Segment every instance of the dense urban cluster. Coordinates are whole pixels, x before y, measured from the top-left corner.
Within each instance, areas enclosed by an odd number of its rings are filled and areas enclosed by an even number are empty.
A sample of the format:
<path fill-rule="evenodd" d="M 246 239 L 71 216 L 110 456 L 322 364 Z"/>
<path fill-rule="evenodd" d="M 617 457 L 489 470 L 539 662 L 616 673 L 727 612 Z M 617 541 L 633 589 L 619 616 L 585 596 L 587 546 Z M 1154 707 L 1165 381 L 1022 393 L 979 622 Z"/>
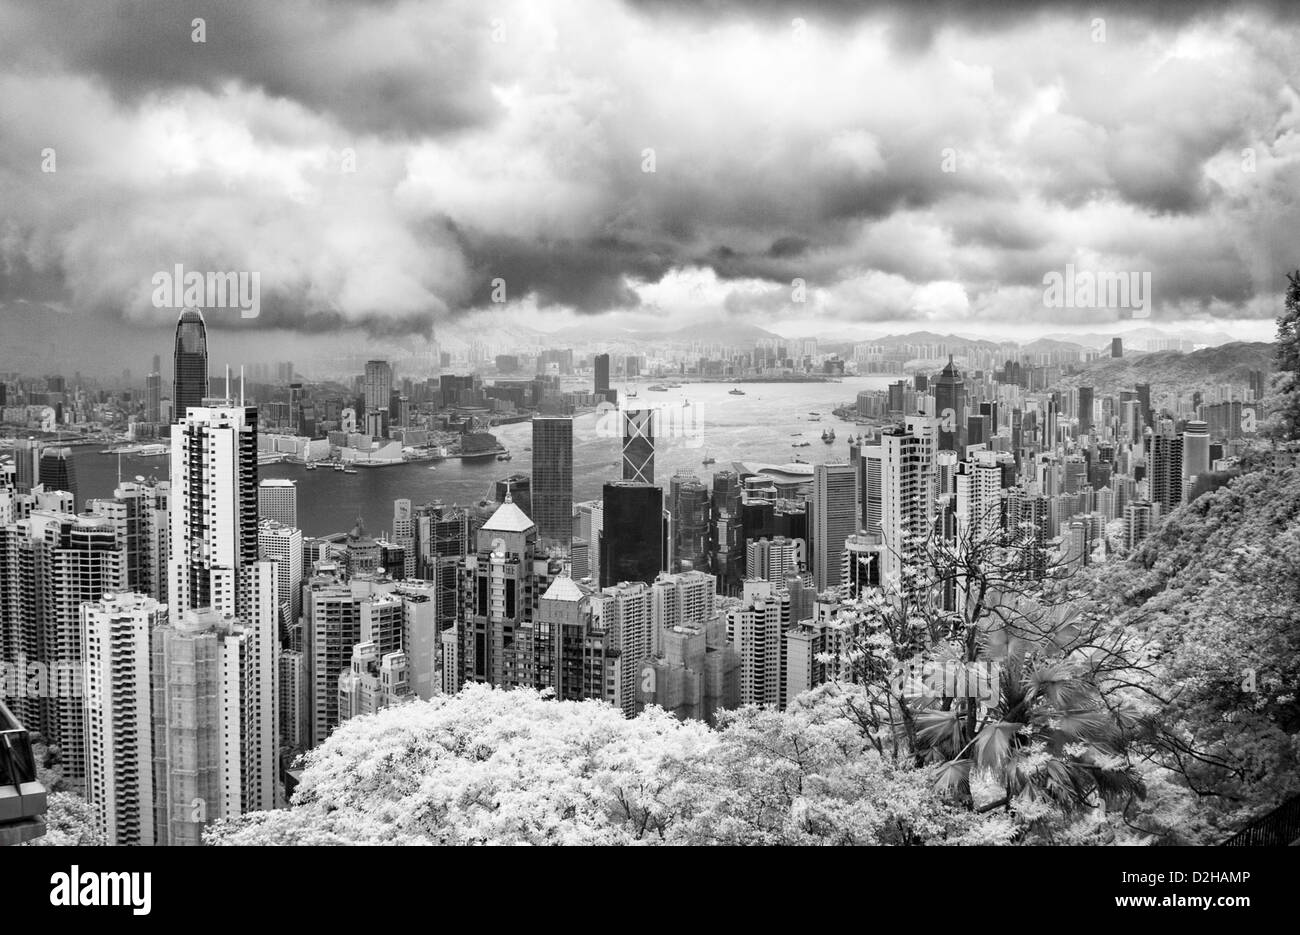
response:
<path fill-rule="evenodd" d="M 177 323 L 170 399 L 164 398 L 157 360 L 142 397 L 95 395 L 60 377 L 0 382 L 5 422 L 46 436 L 16 439 L 0 467 L 0 661 L 8 718 L 39 733 L 43 774 L 56 769 L 60 793 L 83 796 L 97 833 L 109 844 L 201 844 L 216 822 L 285 807 L 302 776 L 303 756 L 355 718 L 480 687 L 526 690 L 506 713 L 518 719 L 542 703 L 597 702 L 629 719 L 672 716 L 701 730 L 673 743 L 723 745 L 765 728 L 753 710 L 819 712 L 809 693 L 896 676 L 916 638 L 880 629 L 891 617 L 959 646 L 956 671 L 919 674 L 914 693 L 935 698 L 962 723 L 923 726 L 975 741 L 975 713 L 1001 703 L 987 662 L 1017 658 L 1020 622 L 991 634 L 985 619 L 997 609 L 1026 620 L 1046 592 L 1117 556 L 1134 554 L 1165 517 L 1232 474 L 1264 422 L 1268 374 L 1153 396 L 1149 383 L 1108 391 L 1069 379 L 1085 360 L 1058 353 L 885 344 L 856 345 L 846 357 L 769 342 L 652 370 L 641 356 L 590 355 L 591 390 L 565 389 L 560 378 L 587 368 L 569 349 L 472 361 L 497 374 L 489 384 L 476 372 L 396 381 L 389 362 L 371 359 L 353 385 L 301 383 L 290 364 L 251 376 L 210 373 L 203 315 L 188 309 Z M 833 378 L 848 372 L 901 375 L 887 390 L 865 392 L 834 414 L 849 436 L 847 458 L 754 465 L 706 456 L 703 473 L 655 471 L 656 446 L 664 444 L 664 411 L 610 380 L 714 378 L 745 386 L 747 380 Z M 500 477 L 487 503 L 419 503 L 396 495 L 390 528 L 371 536 L 360 521 L 346 534 L 300 528 L 295 482 L 259 478 L 259 465 L 286 460 L 310 469 L 351 471 L 419 460 L 510 457 L 488 429 L 522 419 L 531 422 L 532 471 Z M 78 498 L 70 436 L 166 449 L 170 479 L 121 480 L 111 498 Z M 574 501 L 574 419 L 592 411 L 616 419 L 622 457 L 596 500 Z M 1010 824 L 974 830 L 940 801 L 928 819 L 953 839 L 1009 840 Z M 699 841 L 712 820 L 702 811 L 675 826 L 682 842 Z M 836 826 L 845 841 L 872 839 L 877 813 L 861 827 Z M 903 373 L 902 362 L 949 353 L 942 367 Z M 924 704 L 909 713 L 902 688 L 887 710 L 933 717 Z M 484 832 L 450 828 L 435 840 L 475 840 Z M 948 790 L 972 796 L 970 774 L 949 780 Z M 911 779 L 871 772 L 875 790 Z M 505 704 L 474 689 L 478 706 Z M 1295 453 L 1281 449 L 1276 466 L 1291 466 Z M 827 412 L 821 440 L 835 443 Z"/>

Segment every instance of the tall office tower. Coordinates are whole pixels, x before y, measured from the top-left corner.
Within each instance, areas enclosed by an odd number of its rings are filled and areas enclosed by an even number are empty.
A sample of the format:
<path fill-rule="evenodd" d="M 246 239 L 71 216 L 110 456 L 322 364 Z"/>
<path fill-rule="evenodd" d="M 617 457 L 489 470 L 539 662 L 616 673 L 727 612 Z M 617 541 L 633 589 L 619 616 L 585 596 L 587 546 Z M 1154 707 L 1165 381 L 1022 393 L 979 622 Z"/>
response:
<path fill-rule="evenodd" d="M 354 717 L 376 713 L 384 708 L 415 698 L 409 682 L 409 667 L 406 654 L 399 649 L 382 655 L 374 642 L 362 642 L 354 645 L 349 668 L 340 676 L 338 684 L 338 706 L 340 723 Z"/>
<path fill-rule="evenodd" d="M 541 596 L 537 613 L 538 625 L 538 688 L 551 688 L 559 700 L 579 701 L 589 699 L 613 702 L 617 696 L 615 656 L 607 650 L 607 636 L 600 617 L 593 612 L 591 595 L 564 573 L 554 578 Z"/>
<path fill-rule="evenodd" d="M 1153 522 L 1153 503 L 1142 501 L 1136 501 L 1126 504 L 1124 511 L 1126 548 L 1132 550 L 1150 533 Z"/>
<path fill-rule="evenodd" d="M 224 405 L 210 407 L 193 405 L 173 430 L 171 438 L 172 495 L 168 603 L 175 619 L 185 610 L 212 607 L 222 613 L 233 614 L 234 591 L 230 589 L 233 572 L 257 560 L 258 524 L 256 408 Z"/>
<path fill-rule="evenodd" d="M 170 622 L 152 630 L 151 665 L 155 815 L 155 838 L 158 845 L 201 845 L 203 830 L 210 821 L 277 807 L 278 700 L 276 688 L 278 660 L 266 626 L 244 624 L 239 617 L 208 608 L 186 608 Z M 269 563 L 261 563 L 260 576 L 269 577 Z"/>
<path fill-rule="evenodd" d="M 155 370 L 146 376 L 146 421 L 154 424 L 161 422 L 161 374 Z"/>
<path fill-rule="evenodd" d="M 260 482 L 258 486 L 258 521 L 272 520 L 284 526 L 297 528 L 297 495 L 296 482 L 289 479 L 269 478 Z"/>
<path fill-rule="evenodd" d="M 1151 388 L 1149 384 L 1135 384 L 1136 397 L 1139 403 L 1140 411 L 1144 426 L 1155 428 L 1155 415 L 1151 405 Z"/>
<path fill-rule="evenodd" d="M 749 540 L 746 545 L 746 560 L 745 565 L 747 578 L 777 582 L 783 581 L 787 573 L 797 573 L 806 563 L 806 543 L 802 540 L 779 536 L 771 539 L 765 538 Z"/>
<path fill-rule="evenodd" d="M 814 585 L 819 592 L 838 585 L 840 580 L 840 569 L 845 540 L 858 529 L 855 472 L 850 464 L 818 464 L 814 470 L 814 489 L 812 505 L 812 556 Z"/>
<path fill-rule="evenodd" d="M 280 608 L 280 620 L 279 636 L 282 647 L 290 644 L 289 636 L 297 625 L 301 612 L 301 595 L 303 576 L 303 538 L 300 530 L 271 519 L 264 519 L 258 525 L 258 552 L 261 559 L 276 562 Z"/>
<path fill-rule="evenodd" d="M 393 388 L 393 372 L 388 362 L 380 360 L 371 360 L 366 363 L 363 384 L 363 396 L 366 432 L 373 437 L 386 437 L 390 423 L 390 407 Z"/>
<path fill-rule="evenodd" d="M 416 543 L 415 528 L 411 500 L 404 498 L 394 499 L 394 509 L 391 533 L 394 544 L 402 549 L 404 558 L 401 574 L 394 576 L 406 579 L 415 578 L 417 570 L 419 555 Z"/>
<path fill-rule="evenodd" d="M 963 451 L 965 442 L 965 390 L 963 381 L 950 354 L 948 363 L 933 382 L 933 393 L 935 397 L 935 415 L 939 420 L 939 437 L 938 446 L 940 450 Z"/>
<path fill-rule="evenodd" d="M 966 446 L 986 445 L 990 443 L 993 434 L 990 424 L 990 415 L 968 415 L 966 422 L 967 433 L 966 438 Z"/>
<path fill-rule="evenodd" d="M 573 492 L 573 422 L 570 416 L 535 416 L 532 421 L 532 471 L 531 486 L 533 513 L 539 538 L 544 546 L 557 545 L 567 547 L 572 538 Z"/>
<path fill-rule="evenodd" d="M 1267 396 L 1269 387 L 1268 380 L 1268 376 L 1264 371 L 1254 370 L 1249 371 L 1249 386 L 1252 396 L 1252 401 L 1260 401 Z"/>
<path fill-rule="evenodd" d="M 125 590 L 135 593 L 148 595 L 163 603 L 168 597 L 168 567 L 170 524 L 170 485 L 168 481 L 123 481 L 115 488 L 113 499 L 92 499 L 87 502 L 87 512 L 108 518 L 114 526 L 118 542 L 125 548 L 126 575 Z"/>
<path fill-rule="evenodd" d="M 1123 354 L 1123 347 L 1122 338 L 1118 337 L 1113 337 L 1111 343 L 1111 358 L 1122 358 Z"/>
<path fill-rule="evenodd" d="M 673 542 L 673 566 L 676 571 L 706 568 L 708 563 L 710 502 L 708 488 L 691 473 L 677 473 L 671 478 L 669 496 Z"/>
<path fill-rule="evenodd" d="M 630 482 L 609 482 L 603 486 L 603 530 L 599 548 L 600 582 L 605 586 L 626 581 L 652 582 L 664 568 L 665 547 L 664 540 L 663 489 L 649 484 Z"/>
<path fill-rule="evenodd" d="M 495 481 L 493 499 L 498 503 L 503 503 L 508 492 L 515 504 L 527 515 L 532 516 L 532 507 L 531 484 L 529 475 L 520 472 L 516 472 Z"/>
<path fill-rule="evenodd" d="M 1056 449 L 1058 438 L 1058 418 L 1059 412 L 1057 399 L 1055 395 L 1046 400 L 1046 413 L 1044 421 L 1044 434 L 1043 443 L 1045 451 L 1052 452 Z"/>
<path fill-rule="evenodd" d="M 1183 472 L 1183 479 L 1188 482 L 1208 472 L 1210 468 L 1208 424 L 1199 420 L 1191 420 L 1186 423 L 1182 438 Z"/>
<path fill-rule="evenodd" d="M 538 655 L 545 647 L 544 633 L 539 640 L 537 615 L 539 599 L 562 569 L 562 562 L 548 560 L 536 525 L 508 499 L 477 532 L 476 550 L 460 562 L 459 610 L 456 617 L 459 640 L 458 652 L 461 676 L 457 684 L 468 682 L 485 683 L 501 687 L 541 687 Z"/>
<path fill-rule="evenodd" d="M 16 439 L 14 444 L 15 486 L 17 492 L 21 494 L 31 493 L 32 488 L 40 484 L 40 464 L 41 444 L 33 439 Z M 22 720 L 21 714 L 18 719 Z"/>
<path fill-rule="evenodd" d="M 1181 504 L 1183 497 L 1183 484 L 1184 436 L 1175 434 L 1171 423 L 1167 421 L 1156 431 L 1149 431 L 1145 436 L 1146 459 L 1151 502 L 1159 507 L 1160 516 L 1166 515 Z"/>
<path fill-rule="evenodd" d="M 594 393 L 598 396 L 602 396 L 607 393 L 610 388 L 610 357 L 608 353 L 594 355 Z"/>
<path fill-rule="evenodd" d="M 46 447 L 41 450 L 39 461 L 39 482 L 49 491 L 66 491 L 72 494 L 75 502 L 77 495 L 77 486 L 75 465 L 71 447 Z"/>
<path fill-rule="evenodd" d="M 655 652 L 655 625 L 651 587 L 642 581 L 626 581 L 603 588 L 594 599 L 594 604 L 602 622 L 609 649 L 616 652 L 616 703 L 627 717 L 635 716 L 642 707 L 637 687 L 642 666 Z"/>
<path fill-rule="evenodd" d="M 746 583 L 741 604 L 726 609 L 727 635 L 740 658 L 739 687 L 741 704 L 776 706 L 780 700 L 782 678 L 781 669 L 782 632 L 791 625 L 789 593 L 774 586 L 771 582 L 754 580 Z"/>
<path fill-rule="evenodd" d="M 0 653 L 0 659 L 19 673 L 27 673 L 29 665 L 41 664 L 48 675 L 38 691 L 24 692 L 6 702 L 20 719 L 32 729 L 38 729 L 61 748 L 64 778 L 79 788 L 85 780 L 85 716 L 82 681 L 84 661 L 80 604 L 100 599 L 105 593 L 125 590 L 125 556 L 111 521 L 104 517 L 73 514 L 66 495 L 37 497 L 28 515 L 0 531 Z"/>
<path fill-rule="evenodd" d="M 150 667 L 152 630 L 167 623 L 166 606 L 149 596 L 129 594 L 106 595 L 100 600 L 80 605 L 84 644 L 84 683 L 86 703 L 86 797 L 110 846 L 154 845 L 154 805 Z"/>
<path fill-rule="evenodd" d="M 1092 387 L 1082 386 L 1078 388 L 1078 409 L 1077 413 L 1079 434 L 1086 434 L 1091 435 L 1093 431 L 1094 413 L 1094 391 Z"/>
<path fill-rule="evenodd" d="M 459 579 L 458 565 L 461 559 L 472 550 L 472 535 L 477 526 L 468 510 L 435 502 L 421 505 L 415 508 L 415 524 L 418 554 L 417 576 L 436 584 L 438 588 L 438 611 L 440 627 L 446 629 L 455 623 L 458 603 Z"/>
<path fill-rule="evenodd" d="M 741 499 L 741 481 L 739 475 L 729 470 L 722 470 L 714 473 L 712 480 L 712 505 L 715 516 L 725 512 L 738 516 Z"/>
<path fill-rule="evenodd" d="M 172 418 L 174 422 L 184 420 L 190 407 L 201 407 L 209 391 L 209 373 L 205 323 L 201 312 L 196 309 L 185 309 L 178 318 L 175 337 L 172 402 Z"/>
<path fill-rule="evenodd" d="M 1003 527 L 1003 511 L 1002 492 L 1004 485 L 1003 463 L 1010 457 L 1002 452 L 976 451 L 971 459 L 959 463 L 957 477 L 956 515 L 958 541 L 967 544 L 986 542 Z"/>
<path fill-rule="evenodd" d="M 654 423 L 657 410 L 653 409 L 623 410 L 622 480 L 650 484 L 654 484 Z"/>
<path fill-rule="evenodd" d="M 892 582 L 920 561 L 934 516 L 934 503 L 932 463 L 934 448 L 931 439 L 903 428 L 885 428 L 881 434 L 881 531 L 883 539 L 881 582 Z"/>

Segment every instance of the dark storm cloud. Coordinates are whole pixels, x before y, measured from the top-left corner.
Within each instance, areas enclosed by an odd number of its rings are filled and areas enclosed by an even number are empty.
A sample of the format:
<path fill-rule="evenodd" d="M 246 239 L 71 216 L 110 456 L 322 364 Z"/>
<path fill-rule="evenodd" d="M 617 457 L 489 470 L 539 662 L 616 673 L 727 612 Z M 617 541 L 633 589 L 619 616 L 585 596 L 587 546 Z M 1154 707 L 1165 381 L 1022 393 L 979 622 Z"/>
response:
<path fill-rule="evenodd" d="M 232 80 L 332 116 L 351 130 L 380 133 L 426 134 L 453 131 L 492 119 L 494 104 L 482 80 L 482 50 L 489 40 L 490 22 L 465 3 L 443 3 L 427 6 L 419 19 L 403 20 L 404 3 L 343 0 L 227 0 L 214 4 L 185 4 L 131 0 L 100 0 L 90 4 L 73 0 L 52 0 L 38 4 L 5 3 L 3 14 L 9 26 L 0 37 L 0 49 L 9 60 L 29 69 L 54 68 L 97 76 L 123 101 L 131 104 L 147 94 L 187 87 L 216 91 Z M 204 42 L 194 42 L 194 18 L 204 19 Z"/>
<path fill-rule="evenodd" d="M 1018 315 L 1003 299 L 1041 290 L 1042 275 L 1068 264 L 1153 271 L 1158 303 L 1243 314 L 1284 261 L 1300 212 L 1292 193 L 1300 161 L 1293 8 L 1272 3 L 1226 14 L 1207 4 L 1091 7 L 989 3 L 619 4 L 347 2 L 220 3 L 205 7 L 131 2 L 21 4 L 0 0 L 0 299 L 50 302 L 139 322 L 170 316 L 149 304 L 149 274 L 170 267 L 259 270 L 265 294 L 256 327 L 316 332 L 360 325 L 379 333 L 425 332 L 433 320 L 494 306 L 494 279 L 504 280 L 507 302 L 593 314 L 644 306 L 647 288 L 666 283 L 653 302 L 672 311 L 676 273 L 695 275 L 726 311 L 788 314 L 793 279 L 816 293 L 802 312 L 879 322 L 893 315 Z M 45 147 L 59 150 L 60 171 L 42 175 L 37 164 Z M 194 16 L 206 18 L 206 44 L 190 41 Z M 1090 37 L 1092 18 L 1106 18 L 1105 43 Z"/>

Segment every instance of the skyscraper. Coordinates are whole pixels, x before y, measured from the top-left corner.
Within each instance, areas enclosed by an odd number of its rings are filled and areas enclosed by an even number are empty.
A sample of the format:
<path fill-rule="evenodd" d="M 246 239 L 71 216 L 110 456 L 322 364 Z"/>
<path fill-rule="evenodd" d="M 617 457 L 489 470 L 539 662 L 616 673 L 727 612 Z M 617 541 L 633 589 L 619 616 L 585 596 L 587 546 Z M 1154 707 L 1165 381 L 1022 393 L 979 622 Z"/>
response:
<path fill-rule="evenodd" d="M 594 359 L 594 393 L 598 396 L 605 395 L 610 388 L 610 357 L 608 353 L 596 355 Z"/>
<path fill-rule="evenodd" d="M 653 582 L 664 567 L 663 516 L 663 493 L 661 488 L 648 484 L 632 482 L 611 482 L 605 484 L 603 490 L 603 527 L 599 552 L 600 582 L 605 587 L 625 581 Z"/>
<path fill-rule="evenodd" d="M 1191 420 L 1186 423 L 1183 435 L 1183 477 L 1185 482 L 1208 472 L 1210 468 L 1208 424 L 1199 420 Z"/>
<path fill-rule="evenodd" d="M 532 472 L 531 487 L 533 514 L 539 536 L 544 545 L 558 544 L 567 547 L 572 538 L 573 510 L 572 490 L 573 468 L 573 419 L 565 416 L 535 416 L 532 421 Z"/>
<path fill-rule="evenodd" d="M 641 409 L 639 410 L 624 410 L 622 458 L 622 480 L 627 481 L 654 484 L 654 421 L 656 409 Z"/>
<path fill-rule="evenodd" d="M 672 558 L 675 571 L 698 569 L 703 570 L 707 564 L 710 505 L 708 488 L 693 474 L 677 473 L 670 479 L 669 500 L 673 541 Z"/>
<path fill-rule="evenodd" d="M 155 370 L 146 376 L 146 421 L 152 423 L 159 423 L 161 419 L 161 374 Z"/>
<path fill-rule="evenodd" d="M 272 520 L 286 527 L 297 527 L 297 493 L 296 482 L 290 479 L 278 478 L 269 478 L 260 482 L 258 489 L 258 520 Z"/>
<path fill-rule="evenodd" d="M 80 605 L 85 649 L 86 736 L 87 760 L 86 796 L 110 845 L 154 845 L 154 760 L 151 712 L 151 635 L 154 629 L 167 623 L 166 606 L 150 597 L 138 594 L 117 594 Z"/>
<path fill-rule="evenodd" d="M 812 558 L 814 583 L 819 592 L 838 585 L 845 540 L 857 530 L 856 478 L 853 467 L 847 464 L 819 464 L 814 469 L 814 493 L 812 505 Z"/>
<path fill-rule="evenodd" d="M 77 495 L 77 486 L 75 465 L 71 447 L 47 447 L 41 450 L 39 465 L 39 482 L 48 490 L 57 490 L 66 491 L 72 494 L 75 502 Z"/>
<path fill-rule="evenodd" d="M 1111 358 L 1123 358 L 1123 345 L 1121 337 L 1113 337 L 1111 344 Z"/>
<path fill-rule="evenodd" d="M 1174 433 L 1171 423 L 1166 421 L 1155 432 L 1149 431 L 1145 436 L 1146 454 L 1151 503 L 1159 506 L 1161 516 L 1166 515 L 1181 504 L 1183 497 L 1183 482 L 1184 436 Z M 1208 435 L 1206 439 L 1206 458 L 1208 461 Z"/>
<path fill-rule="evenodd" d="M 390 422 L 390 409 L 393 386 L 393 372 L 387 361 L 371 360 L 366 363 L 363 386 L 364 418 L 365 431 L 373 437 L 386 437 Z"/>
<path fill-rule="evenodd" d="M 964 384 L 951 355 L 948 362 L 934 382 L 933 390 L 935 398 L 935 415 L 939 420 L 939 449 L 956 451 L 960 456 L 963 452 L 966 425 Z"/>
<path fill-rule="evenodd" d="M 928 535 L 934 508 L 932 463 L 934 454 L 933 442 L 923 435 L 901 427 L 883 429 L 881 436 L 881 531 L 884 538 L 884 547 L 881 554 L 881 581 L 887 581 L 900 575 L 904 569 L 919 557 L 922 543 Z"/>
<path fill-rule="evenodd" d="M 172 497 L 168 605 L 175 618 L 186 609 L 213 607 L 227 614 L 234 614 L 233 576 L 240 568 L 258 560 L 258 524 L 256 408 L 226 405 L 210 407 L 192 406 L 171 433 L 171 459 Z"/>
<path fill-rule="evenodd" d="M 1078 428 L 1079 434 L 1092 434 L 1093 428 L 1094 400 L 1094 392 L 1091 386 L 1080 386 L 1078 390 Z"/>
<path fill-rule="evenodd" d="M 172 422 L 183 420 L 189 407 L 202 406 L 204 397 L 208 396 L 208 358 L 205 323 L 201 312 L 196 309 L 185 309 L 178 318 L 175 337 L 172 406 Z"/>

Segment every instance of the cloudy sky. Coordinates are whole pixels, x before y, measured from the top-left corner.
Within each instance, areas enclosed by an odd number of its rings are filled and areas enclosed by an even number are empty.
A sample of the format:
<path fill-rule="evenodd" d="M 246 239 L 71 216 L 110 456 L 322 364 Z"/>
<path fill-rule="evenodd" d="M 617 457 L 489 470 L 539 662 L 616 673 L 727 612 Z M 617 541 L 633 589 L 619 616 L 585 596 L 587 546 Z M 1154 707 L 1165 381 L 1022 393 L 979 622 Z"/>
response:
<path fill-rule="evenodd" d="M 151 302 L 151 274 L 173 268 L 258 271 L 263 303 L 258 320 L 211 314 L 215 327 L 288 329 L 319 334 L 354 326 L 390 338 L 493 308 L 543 331 L 592 319 L 633 327 L 667 327 L 727 316 L 789 332 L 940 330 L 1001 334 L 1100 327 L 1129 313 L 1044 307 L 1044 275 L 1066 269 L 1151 273 L 1153 325 L 1187 322 L 1248 337 L 1268 337 L 1286 270 L 1300 265 L 1300 26 L 1284 4 L 1231 9 L 1160 3 L 1154 15 L 1098 6 L 918 3 L 901 8 L 830 2 L 737 4 L 546 0 L 442 2 L 16 2 L 0 0 L 0 316 L 29 304 L 127 326 L 175 320 Z M 503 281 L 505 304 L 493 304 L 493 280 Z"/>

